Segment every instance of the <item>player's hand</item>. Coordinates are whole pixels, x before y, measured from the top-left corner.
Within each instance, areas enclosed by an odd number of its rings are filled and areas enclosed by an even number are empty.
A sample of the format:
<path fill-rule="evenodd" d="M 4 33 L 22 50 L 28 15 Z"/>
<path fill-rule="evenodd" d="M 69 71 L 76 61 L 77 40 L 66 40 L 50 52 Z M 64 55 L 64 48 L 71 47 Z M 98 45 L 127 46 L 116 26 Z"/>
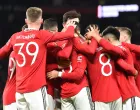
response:
<path fill-rule="evenodd" d="M 86 36 L 91 36 L 96 37 L 100 36 L 99 31 L 100 31 L 97 26 L 93 25 L 94 26 L 90 26 L 90 29 L 89 27 L 87 34 L 86 32 Z"/>
<path fill-rule="evenodd" d="M 73 26 L 75 29 L 77 25 L 76 25 L 74 20 L 70 19 L 72 20 L 68 20 L 66 23 L 65 28 L 68 28 L 69 26 Z"/>
<path fill-rule="evenodd" d="M 53 79 L 58 77 L 58 71 L 54 70 L 47 73 L 48 80 L 49 79 Z"/>
<path fill-rule="evenodd" d="M 86 43 L 89 44 L 91 43 L 91 40 L 86 40 Z"/>
<path fill-rule="evenodd" d="M 135 76 L 135 78 L 138 74 L 138 71 L 136 69 Z"/>

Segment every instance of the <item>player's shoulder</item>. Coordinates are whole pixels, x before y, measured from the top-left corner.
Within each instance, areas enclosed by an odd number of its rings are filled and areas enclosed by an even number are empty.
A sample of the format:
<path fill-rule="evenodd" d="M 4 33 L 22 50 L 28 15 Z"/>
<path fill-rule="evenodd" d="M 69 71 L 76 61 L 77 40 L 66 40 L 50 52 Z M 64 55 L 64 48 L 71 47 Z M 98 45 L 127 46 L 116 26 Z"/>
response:
<path fill-rule="evenodd" d="M 124 51 L 126 52 L 124 53 L 128 53 L 126 54 L 130 53 L 130 52 L 129 48 L 125 45 L 122 44 L 117 47 L 119 47 Z"/>
<path fill-rule="evenodd" d="M 40 31 L 39 29 L 39 33 L 50 33 L 48 32 L 50 31 L 41 29 Z"/>
<path fill-rule="evenodd" d="M 104 49 L 103 48 L 103 47 L 100 46 L 96 48 L 96 52 L 98 52 Z"/>
<path fill-rule="evenodd" d="M 125 45 L 121 44 L 117 46 L 124 50 L 128 49 L 127 48 Z"/>
<path fill-rule="evenodd" d="M 15 33 L 11 36 L 14 37 L 22 33 L 22 31 L 20 31 Z"/>
<path fill-rule="evenodd" d="M 45 38 L 44 37 L 46 38 L 46 36 L 49 36 L 51 34 L 53 34 L 47 30 L 41 30 L 43 29 L 39 30 L 38 35 L 39 33 L 39 37 L 43 38 L 41 37 Z"/>

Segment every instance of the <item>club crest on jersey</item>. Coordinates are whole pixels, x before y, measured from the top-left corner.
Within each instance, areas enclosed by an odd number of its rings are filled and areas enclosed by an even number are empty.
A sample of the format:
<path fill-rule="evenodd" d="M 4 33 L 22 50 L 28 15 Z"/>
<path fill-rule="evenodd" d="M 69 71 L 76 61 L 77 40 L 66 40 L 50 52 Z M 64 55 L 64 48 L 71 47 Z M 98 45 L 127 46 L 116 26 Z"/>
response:
<path fill-rule="evenodd" d="M 103 49 L 103 47 L 100 47 L 96 49 L 96 53 L 97 52 Z"/>
<path fill-rule="evenodd" d="M 78 62 L 82 62 L 82 56 L 78 56 L 77 61 Z"/>
<path fill-rule="evenodd" d="M 121 45 L 117 46 L 124 50 L 127 50 Z"/>

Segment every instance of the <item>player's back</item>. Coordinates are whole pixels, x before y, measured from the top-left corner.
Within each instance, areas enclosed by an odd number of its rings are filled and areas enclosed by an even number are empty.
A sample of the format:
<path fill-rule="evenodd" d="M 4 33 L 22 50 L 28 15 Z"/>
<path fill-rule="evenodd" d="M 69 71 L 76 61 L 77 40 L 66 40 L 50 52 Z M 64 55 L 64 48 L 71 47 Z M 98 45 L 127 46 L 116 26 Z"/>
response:
<path fill-rule="evenodd" d="M 17 101 L 15 99 L 16 87 L 16 69 L 15 71 L 16 66 L 15 57 L 14 59 L 15 55 L 14 52 L 11 52 L 10 56 L 9 57 L 9 61 L 8 72 L 8 76 L 5 88 L 3 94 L 3 105 L 8 105 Z"/>
<path fill-rule="evenodd" d="M 45 74 L 46 56 L 46 48 L 45 41 L 44 41 L 40 39 L 41 35 L 41 32 L 37 30 L 30 30 L 28 31 L 22 31 L 18 33 L 13 36 L 13 42 L 14 48 L 13 48 L 16 55 L 15 58 L 16 58 L 17 68 L 17 75 L 16 80 L 17 92 L 21 93 L 30 92 L 34 91 L 40 88 L 44 85 L 46 85 Z"/>
<path fill-rule="evenodd" d="M 114 61 L 109 54 L 105 52 L 105 50 L 101 47 L 98 47 L 94 56 L 89 56 L 88 59 L 88 71 L 90 82 L 91 87 L 92 101 L 109 102 L 116 100 L 120 98 L 120 94 L 119 90 L 115 76 L 115 70 Z"/>

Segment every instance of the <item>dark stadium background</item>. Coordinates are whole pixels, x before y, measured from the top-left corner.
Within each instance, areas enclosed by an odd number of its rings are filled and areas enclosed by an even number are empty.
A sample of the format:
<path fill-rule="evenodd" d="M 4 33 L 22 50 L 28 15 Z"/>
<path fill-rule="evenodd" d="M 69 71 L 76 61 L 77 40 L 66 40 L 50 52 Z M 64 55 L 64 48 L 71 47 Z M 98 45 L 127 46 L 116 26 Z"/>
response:
<path fill-rule="evenodd" d="M 16 32 L 21 30 L 21 27 L 26 23 L 24 22 L 25 16 L 25 12 L 28 7 L 33 6 L 41 7 L 43 10 L 43 18 L 46 19 L 50 17 L 54 17 L 58 20 L 60 31 L 62 28 L 62 16 L 66 11 L 74 9 L 80 12 L 82 16 L 81 21 L 81 28 L 83 34 L 84 30 L 87 25 L 91 23 L 95 23 L 99 25 L 101 30 L 102 31 L 105 27 L 109 25 L 118 26 L 126 26 L 132 29 L 133 35 L 132 39 L 132 43 L 140 44 L 140 11 L 136 12 L 128 12 L 120 13 L 120 16 L 116 18 L 106 18 L 98 19 L 97 14 L 97 9 L 98 5 L 117 5 L 138 4 L 140 7 L 140 0 L 0 0 L 0 47 L 2 47 L 8 40 L 12 34 Z M 3 60 L 0 60 L 0 97 L 2 97 L 2 92 L 5 85 L 6 77 L 7 77 L 7 73 L 8 57 Z M 2 102 L 1 100 L 0 110 L 2 110 Z"/>

